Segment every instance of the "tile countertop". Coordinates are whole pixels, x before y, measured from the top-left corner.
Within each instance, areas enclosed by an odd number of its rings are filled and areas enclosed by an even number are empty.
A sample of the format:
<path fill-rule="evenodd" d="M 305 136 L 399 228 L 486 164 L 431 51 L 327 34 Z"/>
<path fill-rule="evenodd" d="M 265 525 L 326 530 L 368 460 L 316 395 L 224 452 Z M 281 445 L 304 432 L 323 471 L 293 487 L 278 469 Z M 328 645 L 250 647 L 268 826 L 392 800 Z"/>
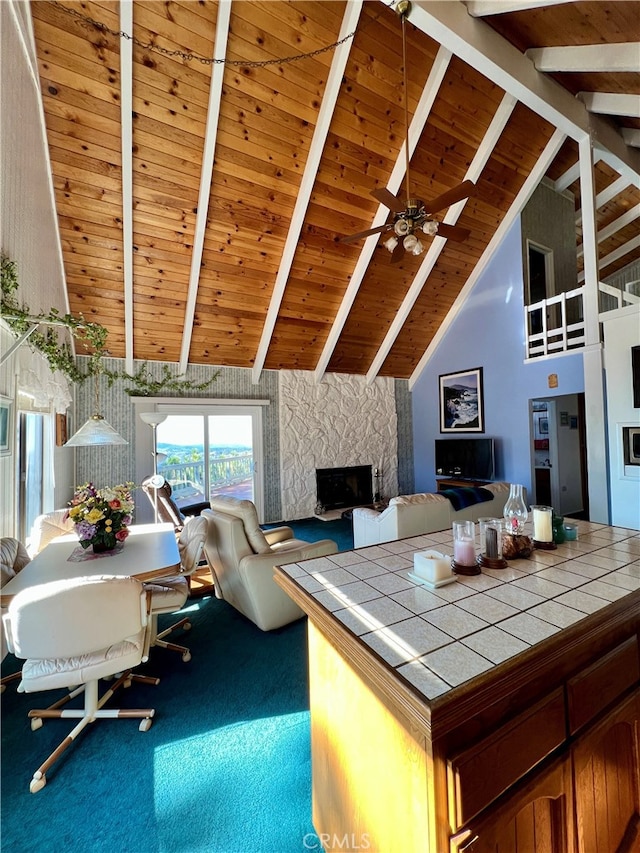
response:
<path fill-rule="evenodd" d="M 433 590 L 411 579 L 414 553 L 432 548 L 446 554 L 452 554 L 451 530 L 427 534 L 282 566 L 278 570 L 290 578 L 349 631 L 430 700 L 491 669 L 640 588 L 640 532 L 586 521 L 576 521 L 579 539 L 558 545 L 557 550 L 534 550 L 529 559 L 510 560 L 506 570 L 483 569 L 481 575 L 457 577 L 455 582 Z M 530 522 L 524 532 L 531 534 Z"/>

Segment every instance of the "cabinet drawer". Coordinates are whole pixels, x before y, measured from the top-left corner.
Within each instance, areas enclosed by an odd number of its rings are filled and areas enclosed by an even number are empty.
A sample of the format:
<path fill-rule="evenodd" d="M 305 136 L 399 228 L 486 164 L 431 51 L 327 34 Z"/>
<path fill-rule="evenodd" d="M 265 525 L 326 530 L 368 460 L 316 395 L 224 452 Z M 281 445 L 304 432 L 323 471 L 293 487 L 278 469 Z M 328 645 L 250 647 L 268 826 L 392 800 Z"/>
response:
<path fill-rule="evenodd" d="M 567 686 L 569 725 L 570 734 L 573 734 L 593 719 L 605 708 L 640 679 L 640 666 L 637 637 L 633 636 L 599 659 L 593 664 L 568 681 Z"/>
<path fill-rule="evenodd" d="M 559 688 L 533 707 L 524 712 L 483 740 L 448 761 L 447 766 L 449 806 L 450 819 L 457 829 L 478 813 L 565 741 L 566 737 L 565 714 L 563 690 Z"/>

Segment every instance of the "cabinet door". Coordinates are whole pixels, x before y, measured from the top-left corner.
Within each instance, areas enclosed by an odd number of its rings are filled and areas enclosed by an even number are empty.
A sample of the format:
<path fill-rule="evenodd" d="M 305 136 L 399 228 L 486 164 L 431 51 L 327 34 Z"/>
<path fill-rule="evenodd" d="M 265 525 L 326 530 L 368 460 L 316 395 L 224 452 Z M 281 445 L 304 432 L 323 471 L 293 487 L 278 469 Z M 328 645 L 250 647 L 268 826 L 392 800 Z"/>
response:
<path fill-rule="evenodd" d="M 640 822 L 638 729 L 640 725 L 640 690 L 636 690 L 600 723 L 577 741 L 573 749 L 578 846 L 579 853 L 625 853 L 637 850 L 640 840 L 636 836 Z"/>
<path fill-rule="evenodd" d="M 468 827 L 452 838 L 450 847 L 451 853 L 574 853 L 573 822 L 573 808 L 570 759 L 565 755 L 534 775 L 503 802 L 498 802 L 469 823 Z"/>

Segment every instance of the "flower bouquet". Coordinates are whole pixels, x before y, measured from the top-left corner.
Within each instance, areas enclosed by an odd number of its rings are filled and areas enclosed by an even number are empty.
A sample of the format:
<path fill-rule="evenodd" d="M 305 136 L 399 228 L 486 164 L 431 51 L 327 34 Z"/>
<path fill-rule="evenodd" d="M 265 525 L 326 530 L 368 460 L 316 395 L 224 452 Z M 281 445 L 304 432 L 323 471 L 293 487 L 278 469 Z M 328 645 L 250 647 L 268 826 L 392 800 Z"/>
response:
<path fill-rule="evenodd" d="M 94 552 L 114 550 L 118 542 L 123 542 L 129 534 L 128 526 L 132 523 L 134 504 L 130 491 L 133 483 L 121 484 L 110 488 L 96 489 L 92 483 L 87 483 L 78 488 L 69 504 L 68 516 L 74 523 L 83 550 L 93 546 Z"/>

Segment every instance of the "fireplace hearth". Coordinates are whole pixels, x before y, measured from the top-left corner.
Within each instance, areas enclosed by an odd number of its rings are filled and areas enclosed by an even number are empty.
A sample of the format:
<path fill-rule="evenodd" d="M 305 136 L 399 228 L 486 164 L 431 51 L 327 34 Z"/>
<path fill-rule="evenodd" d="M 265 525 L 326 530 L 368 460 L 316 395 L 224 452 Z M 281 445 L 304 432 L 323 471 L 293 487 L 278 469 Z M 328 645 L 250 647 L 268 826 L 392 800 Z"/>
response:
<path fill-rule="evenodd" d="M 361 465 L 345 467 L 316 469 L 317 497 L 316 513 L 320 515 L 330 510 L 344 509 L 373 503 L 372 465 Z"/>

